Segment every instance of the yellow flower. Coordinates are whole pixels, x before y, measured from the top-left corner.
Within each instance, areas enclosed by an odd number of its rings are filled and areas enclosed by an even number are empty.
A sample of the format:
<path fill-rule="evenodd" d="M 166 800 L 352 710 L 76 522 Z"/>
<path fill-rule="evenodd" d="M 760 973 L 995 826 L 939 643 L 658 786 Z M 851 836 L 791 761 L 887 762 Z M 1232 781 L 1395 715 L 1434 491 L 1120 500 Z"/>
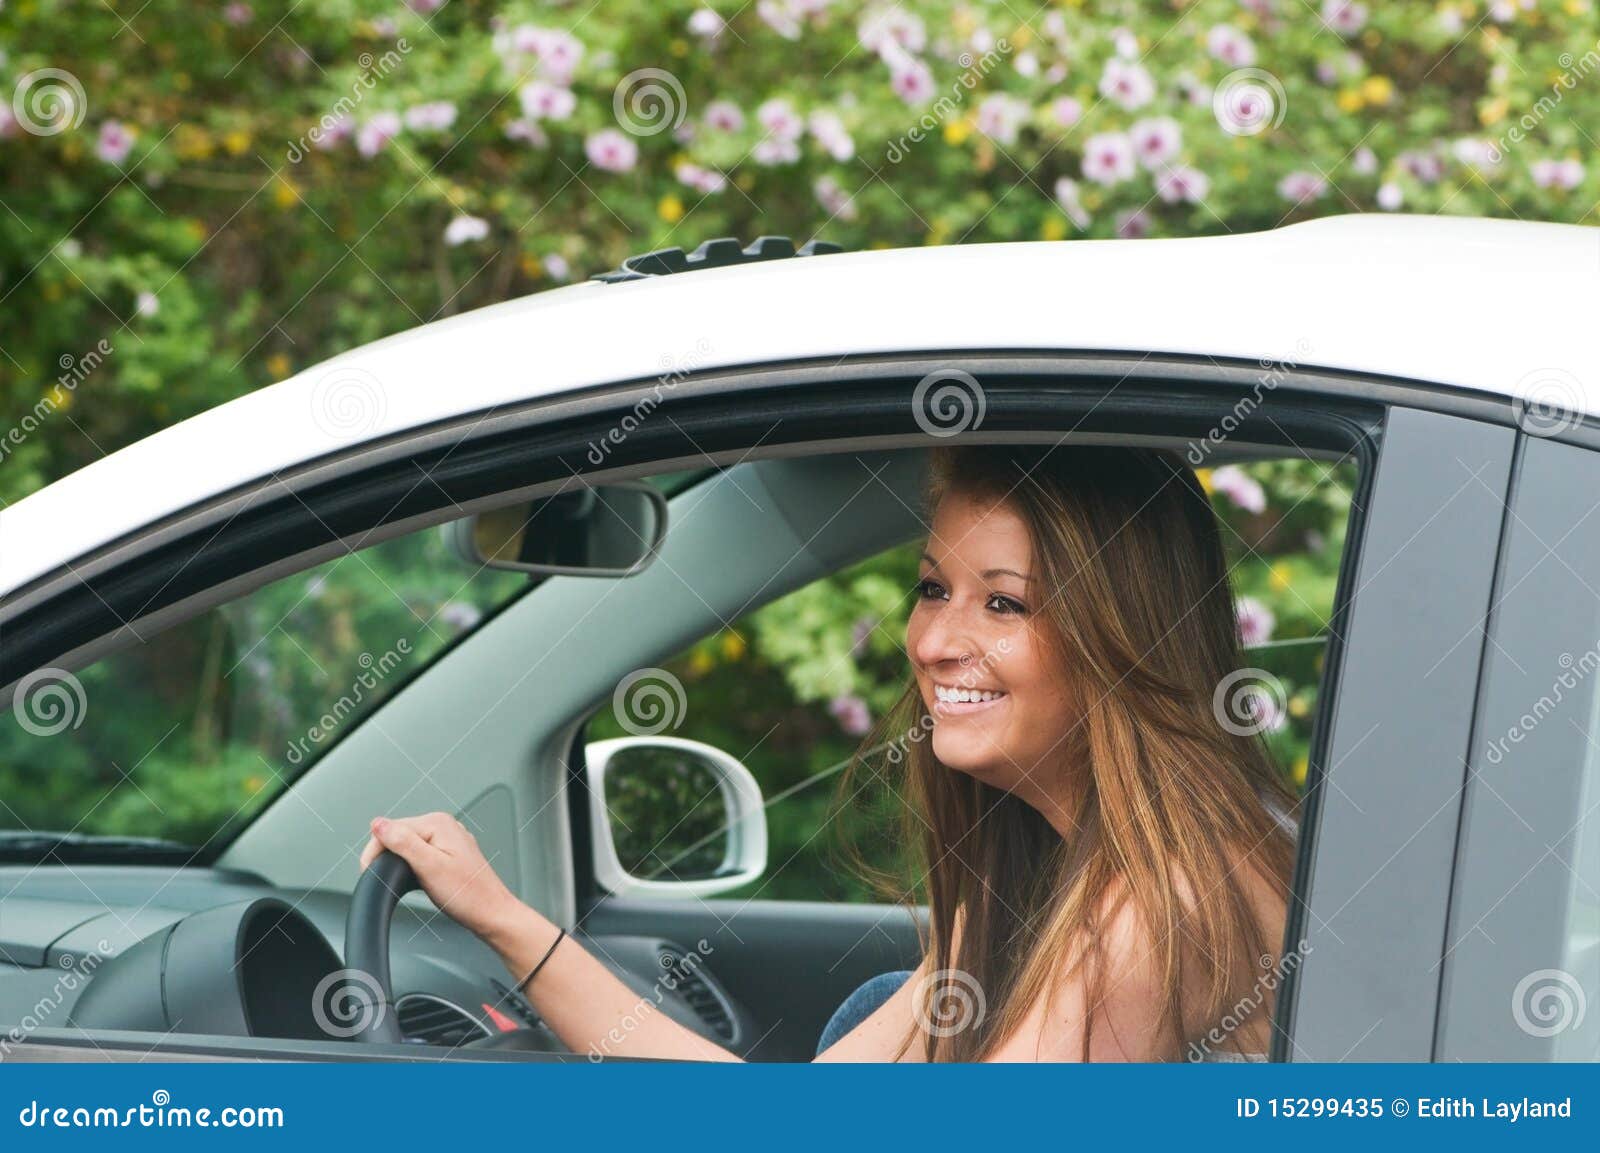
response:
<path fill-rule="evenodd" d="M 1066 223 L 1060 216 L 1052 216 L 1045 219 L 1040 231 L 1040 238 L 1047 241 L 1057 241 L 1063 239 L 1067 233 Z"/>
<path fill-rule="evenodd" d="M 1296 696 L 1288 703 L 1288 711 L 1291 716 L 1301 720 L 1309 714 L 1311 707 L 1310 701 L 1305 696 Z"/>
<path fill-rule="evenodd" d="M 724 659 L 731 661 L 737 661 L 745 655 L 747 648 L 746 640 L 739 633 L 730 631 L 721 640 L 721 652 Z"/>
<path fill-rule="evenodd" d="M 522 272 L 530 278 L 537 278 L 543 274 L 543 267 L 538 257 L 532 254 L 525 254 L 520 258 L 519 265 Z"/>
<path fill-rule="evenodd" d="M 270 376 L 277 380 L 283 379 L 290 375 L 292 366 L 288 357 L 280 352 L 269 356 L 266 361 L 266 367 Z"/>
<path fill-rule="evenodd" d="M 1587 0 L 1566 0 L 1562 7 L 1566 13 L 1571 16 L 1579 16 L 1585 14 L 1589 11 L 1589 5 Z"/>
<path fill-rule="evenodd" d="M 1502 96 L 1489 101 L 1479 109 L 1479 119 L 1484 126 L 1491 126 L 1501 121 L 1507 113 L 1509 106 L 1507 98 Z"/>
<path fill-rule="evenodd" d="M 681 220 L 685 211 L 683 203 L 679 197 L 672 193 L 662 197 L 657 206 L 658 215 L 664 221 L 670 224 L 674 224 Z"/>
<path fill-rule="evenodd" d="M 1291 778 L 1297 787 L 1304 787 L 1307 779 L 1309 766 L 1308 757 L 1302 756 L 1295 761 L 1291 773 Z"/>
<path fill-rule="evenodd" d="M 296 186 L 288 178 L 280 177 L 275 183 L 273 192 L 274 202 L 280 209 L 287 209 L 296 205 L 300 200 L 300 195 Z"/>
<path fill-rule="evenodd" d="M 1272 565 L 1269 570 L 1269 583 L 1272 588 L 1278 591 L 1287 591 L 1291 585 L 1291 573 L 1286 563 L 1280 561 Z"/>
<path fill-rule="evenodd" d="M 715 666 L 715 662 L 711 654 L 703 649 L 696 649 L 691 655 L 689 661 L 689 668 L 692 675 L 701 676 L 710 672 Z"/>
<path fill-rule="evenodd" d="M 56 410 L 63 410 L 70 408 L 74 394 L 72 391 L 63 388 L 58 384 L 50 389 L 49 398 L 51 403 Z"/>
<path fill-rule="evenodd" d="M 969 137 L 973 128 L 970 122 L 964 118 L 949 120 L 944 126 L 942 133 L 944 141 L 951 146 L 961 146 Z"/>
<path fill-rule="evenodd" d="M 177 128 L 174 149 L 180 159 L 207 159 L 215 152 L 215 144 L 207 131 L 199 125 L 182 124 Z"/>
<path fill-rule="evenodd" d="M 223 145 L 229 153 L 236 156 L 244 153 L 249 147 L 251 143 L 251 137 L 248 132 L 240 129 L 235 129 L 226 133 L 223 138 Z"/>
<path fill-rule="evenodd" d="M 1361 95 L 1368 104 L 1379 105 L 1387 105 L 1394 95 L 1394 87 L 1392 82 L 1387 76 L 1376 75 L 1366 78 L 1361 84 Z"/>
<path fill-rule="evenodd" d="M 672 55 L 682 58 L 687 56 L 689 52 L 689 47 L 688 42 L 681 38 L 675 38 L 670 42 L 669 49 Z"/>
<path fill-rule="evenodd" d="M 1357 89 L 1346 88 L 1339 91 L 1336 98 L 1336 103 L 1339 110 L 1346 113 L 1353 113 L 1361 110 L 1364 103 L 1362 93 Z"/>
<path fill-rule="evenodd" d="M 1024 49 L 1030 44 L 1033 38 L 1032 28 L 1025 24 L 1020 24 L 1012 32 L 1010 38 L 1011 45 L 1018 49 Z"/>
<path fill-rule="evenodd" d="M 1211 471 L 1208 467 L 1196 470 L 1195 475 L 1204 490 L 1207 494 L 1211 494 L 1214 490 Z"/>
<path fill-rule="evenodd" d="M 246 792 L 252 796 L 260 791 L 265 786 L 265 780 L 261 776 L 257 775 L 246 778 L 243 783 Z"/>

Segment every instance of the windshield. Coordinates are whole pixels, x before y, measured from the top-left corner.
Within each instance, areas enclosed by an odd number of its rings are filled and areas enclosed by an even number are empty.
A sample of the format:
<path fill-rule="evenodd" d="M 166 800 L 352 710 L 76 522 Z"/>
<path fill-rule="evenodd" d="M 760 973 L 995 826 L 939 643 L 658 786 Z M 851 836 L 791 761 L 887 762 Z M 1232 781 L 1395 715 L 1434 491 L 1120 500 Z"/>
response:
<path fill-rule="evenodd" d="M 49 837 L 0 836 L 0 859 L 170 854 L 172 841 L 195 852 L 217 847 L 316 760 L 331 744 L 439 653 L 529 586 L 527 576 L 468 566 L 434 528 L 367 548 L 269 585 L 79 671 L 41 670 L 22 680 L 12 709 L 0 714 L 0 830 L 50 833 Z M 92 849 L 85 843 L 99 837 L 122 838 Z"/>

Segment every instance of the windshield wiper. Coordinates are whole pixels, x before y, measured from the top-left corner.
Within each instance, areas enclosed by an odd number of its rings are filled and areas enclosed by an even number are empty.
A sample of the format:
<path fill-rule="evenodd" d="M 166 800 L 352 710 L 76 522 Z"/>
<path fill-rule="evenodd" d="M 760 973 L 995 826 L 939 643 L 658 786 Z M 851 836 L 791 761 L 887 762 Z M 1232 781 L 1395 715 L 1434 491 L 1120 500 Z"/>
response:
<path fill-rule="evenodd" d="M 42 863 L 52 860 L 80 862 L 143 860 L 167 863 L 186 863 L 195 852 L 191 846 L 163 838 L 113 835 L 97 835 L 74 832 L 28 830 L 0 830 L 0 860 Z"/>

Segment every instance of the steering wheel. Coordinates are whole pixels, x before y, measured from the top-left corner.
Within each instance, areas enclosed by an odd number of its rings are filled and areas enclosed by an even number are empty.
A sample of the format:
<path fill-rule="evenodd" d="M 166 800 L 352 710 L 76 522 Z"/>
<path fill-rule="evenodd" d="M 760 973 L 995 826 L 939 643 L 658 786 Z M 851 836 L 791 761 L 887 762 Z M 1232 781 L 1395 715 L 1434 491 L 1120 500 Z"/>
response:
<path fill-rule="evenodd" d="M 389 955 L 391 918 L 402 896 L 421 887 L 412 867 L 400 856 L 386 850 L 363 872 L 353 891 L 345 929 L 345 963 L 350 987 L 364 1002 L 359 1020 L 364 1026 L 350 1038 L 365 1043 L 404 1043 L 395 1007 Z"/>

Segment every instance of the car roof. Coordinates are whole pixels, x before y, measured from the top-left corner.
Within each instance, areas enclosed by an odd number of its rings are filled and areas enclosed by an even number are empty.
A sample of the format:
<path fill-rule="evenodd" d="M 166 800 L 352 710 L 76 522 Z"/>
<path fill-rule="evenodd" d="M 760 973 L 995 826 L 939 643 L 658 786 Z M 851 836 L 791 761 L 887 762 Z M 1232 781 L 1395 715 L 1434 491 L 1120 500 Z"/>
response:
<path fill-rule="evenodd" d="M 1559 373 L 1569 408 L 1600 417 L 1600 349 L 1594 317 L 1600 294 L 1600 230 L 1567 225 L 1446 217 L 1351 214 L 1263 232 L 1209 238 L 1003 243 L 806 256 L 610 284 L 582 283 L 475 310 L 360 347 L 172 426 L 93 463 L 0 512 L 0 596 L 158 519 L 313 460 L 422 427 L 590 386 L 710 369 L 874 354 L 1006 350 L 1136 352 L 1258 361 L 1396 377 L 1512 397 L 1531 380 Z"/>

